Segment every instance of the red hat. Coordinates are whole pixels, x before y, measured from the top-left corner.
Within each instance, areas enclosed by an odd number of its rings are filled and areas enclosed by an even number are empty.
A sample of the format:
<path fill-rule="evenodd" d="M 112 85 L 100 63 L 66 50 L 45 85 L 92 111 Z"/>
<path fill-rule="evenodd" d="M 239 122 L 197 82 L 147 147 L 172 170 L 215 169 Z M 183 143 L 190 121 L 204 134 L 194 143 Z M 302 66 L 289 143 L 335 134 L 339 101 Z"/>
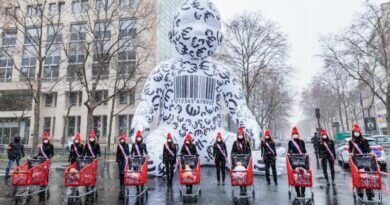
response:
<path fill-rule="evenodd" d="M 271 134 L 270 130 L 265 130 L 264 136 L 271 136 Z"/>
<path fill-rule="evenodd" d="M 166 140 L 171 139 L 172 139 L 172 137 L 171 133 L 168 133 L 166 138 L 168 139 Z"/>
<path fill-rule="evenodd" d="M 188 133 L 185 138 L 185 141 L 190 141 L 191 145 L 192 143 L 192 137 L 190 133 Z"/>
<path fill-rule="evenodd" d="M 222 135 L 219 131 L 217 134 L 217 140 L 220 139 L 222 140 Z"/>
<path fill-rule="evenodd" d="M 123 139 L 126 143 L 127 139 L 127 138 L 125 134 L 123 133 L 122 133 L 119 140 L 120 141 Z"/>
<path fill-rule="evenodd" d="M 292 129 L 291 136 L 296 134 L 299 135 L 299 132 L 297 128 L 295 127 Z"/>
<path fill-rule="evenodd" d="M 240 127 L 239 129 L 238 127 L 237 133 L 240 134 L 244 134 L 244 128 Z"/>
<path fill-rule="evenodd" d="M 139 137 L 143 138 L 142 132 L 139 130 L 136 132 L 136 137 L 135 135 L 136 138 Z"/>
<path fill-rule="evenodd" d="M 354 124 L 352 130 L 354 132 L 359 132 L 360 134 L 361 130 L 361 129 L 358 124 Z"/>
<path fill-rule="evenodd" d="M 89 134 L 89 137 L 87 138 L 92 138 L 96 139 L 96 134 L 94 130 L 91 130 Z"/>
<path fill-rule="evenodd" d="M 50 136 L 49 136 L 48 132 L 44 132 L 43 136 L 43 140 L 50 140 Z"/>
<path fill-rule="evenodd" d="M 81 138 L 80 133 L 77 132 L 74 138 L 74 142 L 75 140 L 79 140 L 79 142 L 81 142 Z"/>
<path fill-rule="evenodd" d="M 322 129 L 321 132 L 321 136 L 327 135 L 327 131 L 324 129 Z"/>

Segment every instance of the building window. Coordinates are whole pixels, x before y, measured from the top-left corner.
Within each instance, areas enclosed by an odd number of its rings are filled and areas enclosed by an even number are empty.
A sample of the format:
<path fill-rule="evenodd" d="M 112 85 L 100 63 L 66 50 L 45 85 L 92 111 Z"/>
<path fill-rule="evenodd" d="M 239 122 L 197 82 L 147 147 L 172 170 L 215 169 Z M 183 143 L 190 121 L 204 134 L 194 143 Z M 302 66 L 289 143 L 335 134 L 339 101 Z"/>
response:
<path fill-rule="evenodd" d="M 43 131 L 49 133 L 49 135 L 53 135 L 55 132 L 55 117 L 44 117 L 43 127 Z"/>
<path fill-rule="evenodd" d="M 6 93 L 2 92 L 4 93 L 0 93 L 1 97 L 0 98 L 0 111 L 27 111 L 31 110 L 32 106 L 32 95 L 24 92 L 14 92 Z"/>
<path fill-rule="evenodd" d="M 100 116 L 95 116 L 93 117 L 94 131 L 95 131 L 98 138 L 102 137 L 106 137 L 107 135 L 107 115 L 104 115 Z"/>
<path fill-rule="evenodd" d="M 95 8 L 97 12 L 102 10 L 106 11 L 112 8 L 114 1 L 112 0 L 95 0 Z"/>
<path fill-rule="evenodd" d="M 49 93 L 51 94 L 46 94 L 44 95 L 45 99 L 45 106 L 48 107 L 56 107 L 57 99 L 57 93 Z"/>
<path fill-rule="evenodd" d="M 136 68 L 136 34 L 135 23 L 134 19 L 122 19 L 121 21 L 120 19 L 119 41 L 117 69 L 117 76 L 120 77 L 127 77 L 132 75 Z"/>
<path fill-rule="evenodd" d="M 11 30 L 7 31 L 4 31 L 2 35 L 3 35 L 2 38 L 2 47 L 14 46 L 16 45 L 17 35 L 17 30 Z"/>
<path fill-rule="evenodd" d="M 109 77 L 109 65 L 110 64 L 106 63 L 102 65 L 98 63 L 94 63 L 92 66 L 92 78 L 95 79 L 99 76 L 100 79 L 108 79 Z"/>
<path fill-rule="evenodd" d="M 84 43 L 80 42 L 76 42 L 78 43 L 70 43 L 69 56 L 69 62 L 73 64 L 81 64 L 86 60 L 85 57 L 85 47 Z"/>
<path fill-rule="evenodd" d="M 136 88 L 135 87 L 130 89 L 129 90 L 120 92 L 118 99 L 119 98 L 118 104 L 119 103 L 121 105 L 131 105 L 135 103 L 135 92 Z"/>
<path fill-rule="evenodd" d="M 81 116 L 69 116 L 67 122 L 67 131 L 66 136 L 75 136 L 76 132 L 80 132 L 81 118 Z"/>
<path fill-rule="evenodd" d="M 110 39 L 111 37 L 111 23 L 109 22 L 97 22 L 95 23 L 94 32 L 94 38 L 97 39 Z"/>
<path fill-rule="evenodd" d="M 51 117 L 44 117 L 44 124 L 43 131 L 46 132 L 50 133 L 51 127 Z"/>
<path fill-rule="evenodd" d="M 83 77 L 84 69 L 83 65 L 81 64 L 75 64 L 73 65 L 69 65 L 67 68 L 67 80 L 72 82 L 78 79 Z"/>
<path fill-rule="evenodd" d="M 88 4 L 88 0 L 75 0 L 73 1 L 72 2 L 72 13 L 74 14 L 87 13 L 88 11 L 89 6 Z"/>
<path fill-rule="evenodd" d="M 26 45 L 31 45 L 36 44 L 34 45 L 38 44 L 39 40 L 39 35 L 38 28 L 27 28 L 25 32 L 25 36 L 24 43 Z"/>
<path fill-rule="evenodd" d="M 36 61 L 37 63 L 36 54 L 36 50 L 34 46 L 30 45 L 26 46 L 24 46 L 23 56 L 22 58 L 21 73 L 20 78 L 23 80 L 30 79 L 34 79 L 35 77 Z"/>
<path fill-rule="evenodd" d="M 121 10 L 125 10 L 130 8 L 134 8 L 136 7 L 139 0 L 120 0 L 119 2 L 120 8 Z"/>
<path fill-rule="evenodd" d="M 61 43 L 62 41 L 62 37 L 63 25 L 59 24 L 60 25 L 49 25 L 47 28 L 47 42 L 50 43 Z"/>
<path fill-rule="evenodd" d="M 53 81 L 57 80 L 59 76 L 60 59 L 61 52 L 60 54 L 61 48 L 61 44 L 54 44 L 49 47 L 51 48 L 47 48 L 44 68 L 43 72 L 43 76 L 44 80 L 49 81 Z"/>
<path fill-rule="evenodd" d="M 82 41 L 86 40 L 86 36 L 87 28 L 85 23 L 79 23 L 77 24 L 72 24 L 70 30 L 70 41 L 74 42 L 75 41 Z"/>
<path fill-rule="evenodd" d="M 132 121 L 133 117 L 133 115 L 119 115 L 118 118 L 118 134 L 126 134 L 128 137 L 131 134 L 130 131 Z"/>
<path fill-rule="evenodd" d="M 82 64 L 85 60 L 85 46 L 84 42 L 86 39 L 86 24 L 73 24 L 72 26 L 71 24 L 70 35 L 69 56 L 69 60 L 71 64 Z"/>
<path fill-rule="evenodd" d="M 54 17 L 52 16 L 56 15 L 58 7 L 57 9 L 57 3 L 50 3 L 49 6 L 49 16 Z"/>
<path fill-rule="evenodd" d="M 42 13 L 42 5 L 38 4 L 36 5 L 28 5 L 27 8 L 27 17 L 36 17 L 41 15 Z"/>
<path fill-rule="evenodd" d="M 59 70 L 61 58 L 61 50 L 62 34 L 63 26 L 61 25 L 51 25 L 53 26 L 48 26 L 47 36 L 46 55 L 44 68 L 43 72 L 44 78 L 44 80 L 53 81 L 58 79 L 59 75 Z"/>
<path fill-rule="evenodd" d="M 15 52 L 16 40 L 16 34 L 17 34 L 16 30 L 13 30 L 9 31 L 4 31 L 2 35 L 2 45 L 0 48 L 0 82 L 10 82 L 12 79 L 13 60 L 12 57 L 13 56 Z"/>
<path fill-rule="evenodd" d="M 69 93 L 68 91 L 67 96 L 68 101 L 68 106 L 81 106 L 82 104 L 82 92 L 71 92 Z"/>
<path fill-rule="evenodd" d="M 58 7 L 59 15 L 63 14 L 65 10 L 65 2 L 59 2 Z"/>
<path fill-rule="evenodd" d="M 132 76 L 135 71 L 136 67 L 136 62 L 135 62 L 129 61 L 131 62 L 117 62 L 117 77 L 120 78 L 128 78 Z"/>
<path fill-rule="evenodd" d="M 100 91 L 96 91 L 95 94 L 95 101 L 96 103 L 100 103 L 104 101 L 104 105 L 107 105 L 107 101 L 105 101 L 108 98 L 108 91 L 106 90 L 98 90 Z"/>

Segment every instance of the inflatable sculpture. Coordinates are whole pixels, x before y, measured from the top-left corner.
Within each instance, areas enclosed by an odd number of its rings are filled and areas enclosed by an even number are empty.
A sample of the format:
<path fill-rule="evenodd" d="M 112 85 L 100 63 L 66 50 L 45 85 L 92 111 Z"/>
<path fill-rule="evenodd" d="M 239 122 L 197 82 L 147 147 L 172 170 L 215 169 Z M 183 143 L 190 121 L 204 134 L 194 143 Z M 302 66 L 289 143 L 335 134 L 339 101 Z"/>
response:
<path fill-rule="evenodd" d="M 219 63 L 213 61 L 211 57 L 224 38 L 221 32 L 221 17 L 215 5 L 208 0 L 187 0 L 179 9 L 178 14 L 174 17 L 172 30 L 169 34 L 169 39 L 176 47 L 179 57 L 160 63 L 150 74 L 146 82 L 141 99 L 135 112 L 132 124 L 132 130 L 139 130 L 144 131 L 150 128 L 154 118 L 158 118 L 157 128 L 153 128 L 145 140 L 149 153 L 149 173 L 155 175 L 162 175 L 164 171 L 162 161 L 162 155 L 163 145 L 166 141 L 165 136 L 171 132 L 180 148 L 183 143 L 183 138 L 189 131 L 192 135 L 202 164 L 213 164 L 212 151 L 212 146 L 218 131 L 222 133 L 229 151 L 233 142 L 236 138 L 236 134 L 224 130 L 222 126 L 223 118 L 223 113 L 228 113 L 237 125 L 245 128 L 246 136 L 252 139 L 257 147 L 260 143 L 260 129 L 253 115 L 247 107 L 245 97 L 240 82 L 231 69 Z"/>

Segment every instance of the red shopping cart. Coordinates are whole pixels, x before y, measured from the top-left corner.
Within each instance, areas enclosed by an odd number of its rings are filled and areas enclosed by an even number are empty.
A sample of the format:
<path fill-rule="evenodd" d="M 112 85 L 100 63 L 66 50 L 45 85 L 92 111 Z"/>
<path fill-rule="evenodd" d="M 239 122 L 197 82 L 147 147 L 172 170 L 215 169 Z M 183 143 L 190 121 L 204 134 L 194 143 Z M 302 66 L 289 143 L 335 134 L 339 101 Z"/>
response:
<path fill-rule="evenodd" d="M 81 157 L 77 158 L 76 162 L 67 167 L 64 173 L 65 185 L 68 189 L 67 194 L 67 200 L 66 200 L 68 204 L 81 204 L 82 202 L 81 198 L 87 196 L 91 201 L 96 201 L 98 196 L 96 186 L 96 178 L 97 174 L 98 160 L 94 158 L 90 157 Z M 86 191 L 80 195 L 80 187 L 86 187 Z"/>
<path fill-rule="evenodd" d="M 131 198 L 136 198 L 137 202 L 144 203 L 148 200 L 148 189 L 147 185 L 148 179 L 148 158 L 145 156 L 132 156 L 128 158 L 125 168 L 124 177 L 124 184 L 126 188 L 124 200 L 125 204 L 130 204 Z M 131 194 L 131 187 L 136 187 L 136 194 Z"/>
<path fill-rule="evenodd" d="M 201 189 L 200 182 L 201 178 L 200 173 L 200 161 L 198 156 L 192 155 L 180 155 L 179 162 L 179 177 L 180 189 L 179 193 L 182 201 L 185 202 L 189 201 L 190 202 L 195 202 L 197 201 L 199 196 L 201 196 Z M 194 187 L 195 185 L 195 192 L 192 191 Z"/>
<path fill-rule="evenodd" d="M 247 154 L 239 154 L 235 155 L 232 155 L 231 158 L 232 165 L 230 171 L 230 178 L 232 189 L 232 196 L 234 204 L 241 204 L 241 200 L 245 200 L 248 203 L 251 196 L 248 193 L 248 188 L 252 193 L 252 197 L 255 198 L 255 190 L 253 180 L 253 164 L 251 155 Z M 240 189 L 240 194 L 238 195 L 235 193 L 239 191 L 236 189 Z"/>
<path fill-rule="evenodd" d="M 25 163 L 17 167 L 13 170 L 12 177 L 12 184 L 15 188 L 14 193 L 14 198 L 16 203 L 24 199 L 28 201 L 32 198 L 32 196 L 37 194 L 46 201 L 49 197 L 49 189 L 48 185 L 49 177 L 49 172 L 51 163 L 48 159 L 40 157 L 36 157 L 29 160 Z M 18 189 L 23 188 L 23 191 Z"/>
<path fill-rule="evenodd" d="M 302 154 L 291 154 L 286 157 L 286 161 L 288 180 L 289 190 L 288 192 L 290 200 L 292 196 L 292 187 L 304 187 L 310 189 L 310 193 L 309 197 L 303 196 L 299 196 L 293 195 L 295 203 L 296 202 L 299 204 L 314 204 L 314 196 L 312 188 L 313 186 L 313 179 L 309 156 Z"/>
<path fill-rule="evenodd" d="M 357 191 L 358 189 L 365 190 L 369 190 L 373 192 L 376 191 L 378 192 L 378 199 L 369 201 L 365 200 L 362 198 L 358 197 L 359 202 L 363 204 L 368 203 L 383 204 L 382 193 L 382 187 L 381 174 L 379 166 L 377 160 L 375 156 L 370 154 L 364 154 L 360 155 L 352 155 L 349 161 L 352 179 L 353 191 L 353 198 L 356 202 Z"/>

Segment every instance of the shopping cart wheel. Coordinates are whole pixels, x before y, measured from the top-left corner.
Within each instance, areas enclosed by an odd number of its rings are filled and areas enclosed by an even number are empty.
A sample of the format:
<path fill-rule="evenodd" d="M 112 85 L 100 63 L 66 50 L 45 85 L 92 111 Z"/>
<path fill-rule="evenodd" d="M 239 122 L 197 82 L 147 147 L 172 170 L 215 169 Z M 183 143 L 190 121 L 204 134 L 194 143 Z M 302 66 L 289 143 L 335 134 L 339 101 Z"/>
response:
<path fill-rule="evenodd" d="M 238 200 L 235 196 L 233 200 L 234 205 L 238 205 Z"/>
<path fill-rule="evenodd" d="M 199 191 L 199 196 L 201 196 L 202 192 L 200 188 Z"/>
<path fill-rule="evenodd" d="M 353 201 L 356 202 L 356 193 L 354 191 L 353 196 Z"/>
<path fill-rule="evenodd" d="M 255 198 L 255 192 L 256 191 L 252 190 L 252 197 Z"/>
<path fill-rule="evenodd" d="M 291 191 L 289 189 L 288 194 L 290 200 L 291 198 Z"/>

